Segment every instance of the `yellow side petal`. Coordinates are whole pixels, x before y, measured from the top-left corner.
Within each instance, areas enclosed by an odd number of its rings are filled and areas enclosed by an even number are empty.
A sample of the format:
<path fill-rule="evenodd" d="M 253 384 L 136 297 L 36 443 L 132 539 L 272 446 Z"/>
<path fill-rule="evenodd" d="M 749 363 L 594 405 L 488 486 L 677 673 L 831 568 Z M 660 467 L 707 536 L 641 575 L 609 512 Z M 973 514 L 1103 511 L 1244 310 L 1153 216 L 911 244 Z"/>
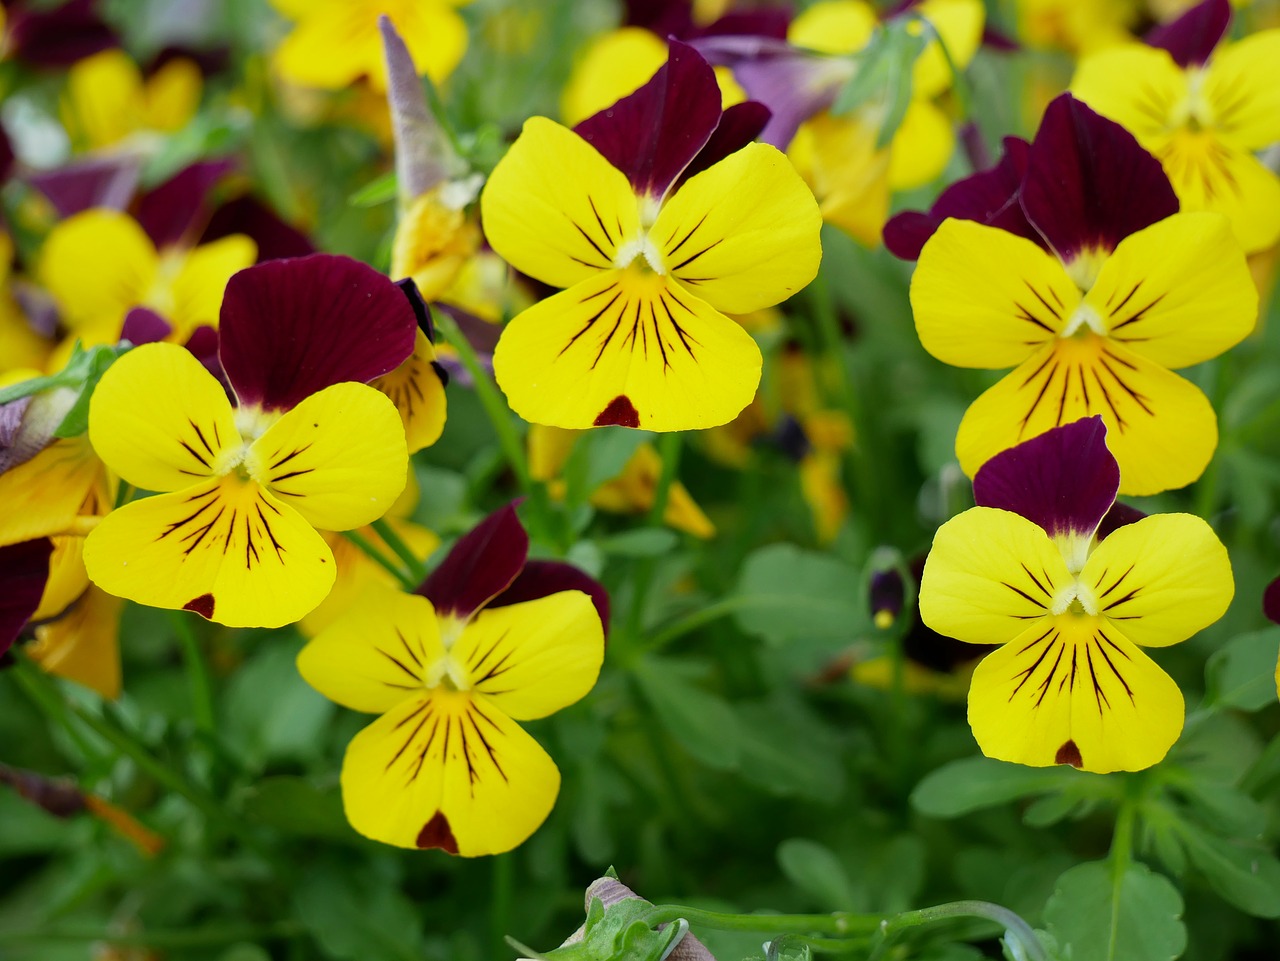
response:
<path fill-rule="evenodd" d="M 786 156 L 768 144 L 752 143 L 686 181 L 663 206 L 650 232 L 669 273 L 718 310 L 734 313 L 746 313 L 776 304 L 804 288 L 815 277 L 821 257 L 821 216 L 812 194 Z"/>
<path fill-rule="evenodd" d="M 40 281 L 56 299 L 62 311 L 64 323 L 74 332 L 95 324 L 104 325 L 117 337 L 128 308 L 144 303 L 157 278 L 159 262 L 155 247 L 137 222 L 124 213 L 103 209 L 90 209 L 58 223 L 50 232 L 41 251 L 37 270 Z"/>
<path fill-rule="evenodd" d="M 278 627 L 294 622 L 318 605 L 331 588 L 336 573 L 332 555 L 323 539 L 298 513 L 254 484 L 231 475 L 173 493 L 157 495 L 132 502 L 108 515 L 86 539 L 83 558 L 91 580 L 109 593 L 155 607 L 193 610 L 209 619 L 232 627 Z"/>
<path fill-rule="evenodd" d="M 494 354 L 495 375 L 513 410 L 529 422 L 576 429 L 615 424 L 657 431 L 697 429 L 725 424 L 750 402 L 759 381 L 761 358 L 757 345 L 742 328 L 685 290 L 667 284 L 663 277 L 633 268 L 602 273 L 540 303 L 513 319 L 503 333 Z"/>
<path fill-rule="evenodd" d="M 1217 445 L 1217 421 L 1212 407 L 1197 386 L 1116 343 L 1092 336 L 1068 339 L 1044 347 L 976 400 L 966 412 L 957 434 L 956 450 L 962 469 L 971 477 L 991 456 L 1045 431 L 1088 416 L 1101 415 L 1107 426 L 1107 444 L 1121 467 L 1120 494 L 1144 495 L 1185 486 L 1201 476 Z"/>
<path fill-rule="evenodd" d="M 297 666 L 304 680 L 324 696 L 353 710 L 380 714 L 391 710 L 408 698 L 419 698 L 426 693 L 426 673 L 444 654 L 434 608 L 426 598 L 381 586 L 369 588 L 337 621 L 308 643 L 298 655 Z"/>
<path fill-rule="evenodd" d="M 341 779 L 345 812 L 354 829 L 368 838 L 405 848 L 439 848 L 468 858 L 511 850 L 529 837 L 550 813 L 559 789 L 560 775 L 553 761 L 527 733 L 483 697 L 437 691 L 428 698 L 406 701 L 361 731 L 347 748 Z"/>
<path fill-rule="evenodd" d="M 80 60 L 67 71 L 67 88 L 64 96 L 63 111 L 67 126 L 84 150 L 97 150 L 115 145 L 143 127 L 143 82 L 139 68 L 122 49 L 109 49 Z"/>
<path fill-rule="evenodd" d="M 67 612 L 55 621 L 35 628 L 35 643 L 28 648 L 28 653 L 46 672 L 76 682 L 97 692 L 107 699 L 117 699 L 121 689 L 121 665 L 119 647 L 119 623 L 123 605 L 122 600 L 90 586 Z"/>
<path fill-rule="evenodd" d="M 955 69 L 963 71 L 974 57 L 981 43 L 985 19 L 985 10 L 981 0 L 924 0 L 910 10 L 927 19 L 942 38 Z M 929 43 L 917 59 L 913 68 L 913 95 L 917 98 L 934 97 L 949 89 L 953 82 L 952 66 L 948 62 L 940 44 L 936 40 Z"/>
<path fill-rule="evenodd" d="M 570 128 L 635 91 L 652 77 L 667 60 L 667 44 L 652 32 L 639 27 L 624 27 L 593 39 L 576 59 L 575 65 L 561 96 L 561 120 Z"/>
<path fill-rule="evenodd" d="M 144 93 L 144 124 L 147 129 L 162 132 L 175 132 L 185 127 L 195 114 L 198 107 L 203 86 L 202 76 L 198 65 L 186 58 L 176 58 L 166 63 L 146 81 Z"/>
<path fill-rule="evenodd" d="M 310 396 L 275 422 L 249 449 L 244 465 L 252 476 L 314 526 L 326 530 L 348 530 L 374 521 L 386 512 L 406 485 L 408 458 L 400 415 L 387 396 L 364 384 L 339 383 Z"/>
<path fill-rule="evenodd" d="M 1080 294 L 1057 259 L 1028 240 L 998 229 L 963 220 L 947 219 L 923 247 L 909 290 L 917 331 L 923 347 L 936 358 L 953 366 L 997 369 L 1020 364 L 1062 330 L 1080 302 Z"/>
<path fill-rule="evenodd" d="M 1165 50 L 1138 43 L 1127 43 L 1090 54 L 1081 59 L 1071 84 L 1071 93 L 1098 112 L 1127 128 L 1147 149 L 1176 122 L 1175 113 L 1188 96 L 1188 77 Z"/>
<path fill-rule="evenodd" d="M 447 413 L 447 403 L 444 383 L 434 364 L 436 353 L 434 347 L 423 331 L 417 330 L 413 354 L 394 371 L 373 381 L 370 385 L 388 396 L 400 414 L 410 455 L 433 444 L 442 435 Z"/>
<path fill-rule="evenodd" d="M 175 340 L 183 340 L 199 326 L 217 327 L 222 299 L 227 283 L 233 274 L 252 265 L 257 258 L 257 244 L 247 236 L 234 234 L 197 247 L 185 257 L 171 287 L 172 311 L 161 311 L 173 327 Z"/>
<path fill-rule="evenodd" d="M 1253 329 L 1257 314 L 1258 299 L 1246 260 L 1226 218 L 1216 214 L 1188 213 L 1171 216 L 1124 239 L 1103 265 L 1095 283 L 1085 298 L 1086 306 L 1096 312 L 1111 339 L 1127 346 L 1134 352 L 1164 367 L 1181 368 L 1213 358 L 1241 341 Z"/>
<path fill-rule="evenodd" d="M 1053 597 L 1072 581 L 1061 553 L 1041 527 L 1017 514 L 992 508 L 975 507 L 951 519 L 937 531 L 924 569 L 919 598 L 922 619 L 933 630 L 969 643 L 1002 644 L 1045 619 Z"/>
<path fill-rule="evenodd" d="M 627 178 L 575 132 L 544 118 L 533 117 L 492 173 L 480 198 L 485 237 L 501 256 L 519 270 L 554 287 L 567 287 L 612 267 L 618 247 L 639 232 L 638 204 Z"/>
<path fill-rule="evenodd" d="M 906 111 L 902 122 L 891 143 L 889 174 L 889 184 L 895 190 L 907 190 L 930 183 L 943 173 L 954 149 L 955 135 L 951 121 L 944 112 L 928 101 L 913 100 Z"/>
<path fill-rule="evenodd" d="M 274 51 L 274 66 L 287 82 L 300 86 L 336 90 L 349 87 L 370 70 L 375 56 L 380 54 L 376 22 L 371 10 L 363 4 L 327 3 L 301 20 Z"/>
<path fill-rule="evenodd" d="M 139 346 L 119 358 L 102 377 L 91 398 L 88 435 L 97 453 L 110 468 L 133 486 L 152 491 L 174 491 L 190 486 L 194 481 L 224 473 L 240 456 L 241 441 L 232 408 L 220 383 L 185 349 L 169 343 L 156 343 Z"/>
<path fill-rule="evenodd" d="M 1109 620 L 1133 642 L 1143 646 L 1167 646 L 1184 640 L 1218 620 L 1225 612 L 1235 592 L 1232 571 L 1227 551 L 1205 520 L 1189 514 L 1157 514 L 1125 526 L 1109 534 L 1090 555 L 1080 577 L 1091 586 L 1101 615 Z"/>
<path fill-rule="evenodd" d="M 73 602 L 83 594 L 89 583 L 82 559 L 83 537 L 74 536 L 52 538 L 54 548 L 50 557 L 48 578 L 38 608 L 32 614 L 30 620 L 34 622 L 44 621 L 59 615 L 70 607 Z"/>
<path fill-rule="evenodd" d="M 825 0 L 810 6 L 793 20 L 788 30 L 788 41 L 794 45 L 829 54 L 846 54 L 861 50 L 870 40 L 878 22 L 874 8 L 861 0 Z"/>
<path fill-rule="evenodd" d="M 1221 46 L 1211 58 L 1204 81 L 1203 95 L 1209 106 L 1217 133 L 1233 145 L 1250 150 L 1262 149 L 1280 140 L 1280 30 L 1272 29 L 1256 33 L 1238 42 Z"/>
<path fill-rule="evenodd" d="M 544 597 L 508 606 L 483 609 L 464 629 L 451 651 L 453 658 L 466 669 L 473 690 L 486 696 L 497 708 L 518 721 L 544 717 L 580 700 L 594 687 L 603 661 L 604 639 L 600 618 L 589 596 L 581 591 L 564 591 Z"/>
<path fill-rule="evenodd" d="M 878 246 L 890 206 L 889 168 L 892 152 L 888 149 L 877 149 L 878 123 L 861 114 L 837 117 L 824 112 L 801 125 L 788 150 L 788 155 L 817 197 L 823 219 L 841 229 L 868 248 Z"/>
<path fill-rule="evenodd" d="M 969 721 L 978 744 L 988 757 L 1036 767 L 1067 764 L 1098 773 L 1142 770 L 1159 762 L 1178 738 L 1184 721 L 1184 702 L 1179 688 L 1164 671 L 1113 627 L 1100 625 L 1094 618 L 1067 615 L 1034 626 L 986 658 L 975 668 L 969 694 Z"/>
<path fill-rule="evenodd" d="M 88 437 L 83 436 L 56 440 L 33 458 L 0 475 L 0 503 L 5 507 L 0 513 L 0 547 L 68 530 L 91 491 L 102 481 L 103 465 L 91 446 Z"/>
<path fill-rule="evenodd" d="M 27 321 L 25 314 L 7 290 L 0 290 L 0 374 L 10 375 L 17 371 L 23 371 L 24 375 L 20 379 L 38 376 L 45 370 L 52 347 L 52 342 L 36 332 Z M 4 250 L 0 247 L 0 257 L 5 256 Z"/>

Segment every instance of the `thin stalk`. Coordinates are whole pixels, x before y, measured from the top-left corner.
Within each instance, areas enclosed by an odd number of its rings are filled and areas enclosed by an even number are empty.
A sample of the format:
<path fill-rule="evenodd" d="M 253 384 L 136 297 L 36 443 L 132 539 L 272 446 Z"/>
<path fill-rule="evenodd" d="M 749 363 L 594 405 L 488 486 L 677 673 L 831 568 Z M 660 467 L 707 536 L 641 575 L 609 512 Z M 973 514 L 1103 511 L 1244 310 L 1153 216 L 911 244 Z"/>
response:
<path fill-rule="evenodd" d="M 418 558 L 414 552 L 396 532 L 392 526 L 384 518 L 373 521 L 371 526 L 387 545 L 405 565 L 411 578 L 419 585 L 427 577 L 427 571 L 423 559 Z"/>
<path fill-rule="evenodd" d="M 508 852 L 494 857 L 493 861 L 490 935 L 494 950 L 489 953 L 492 958 L 501 956 L 505 943 L 506 935 L 511 926 L 510 922 L 515 882 L 515 870 L 514 853 Z"/>
<path fill-rule="evenodd" d="M 188 615 L 181 611 L 172 611 L 171 620 L 183 652 L 186 672 L 191 695 L 192 711 L 197 730 L 211 737 L 216 736 L 216 722 L 211 681 L 203 652 Z"/>
<path fill-rule="evenodd" d="M 1108 957 L 1115 957 L 1119 933 L 1119 903 L 1122 893 L 1123 879 L 1132 861 L 1133 839 L 1137 810 L 1136 803 L 1130 798 L 1126 798 L 1119 807 L 1111 848 L 1108 855 L 1111 878 L 1111 917 L 1108 944 Z"/>
<path fill-rule="evenodd" d="M 775 936 L 784 934 L 842 936 L 870 935 L 878 931 L 885 922 L 881 915 L 859 915 L 847 913 L 812 915 L 731 914 L 709 911 L 682 905 L 663 905 L 654 907 L 643 919 L 651 928 L 683 919 L 692 926 L 730 931 L 753 932 Z"/>
<path fill-rule="evenodd" d="M 342 531 L 342 535 L 352 542 L 367 556 L 394 576 L 406 590 L 413 591 L 419 586 L 420 580 L 415 581 L 411 575 L 406 573 L 400 566 L 389 559 L 367 538 L 357 531 Z"/>
<path fill-rule="evenodd" d="M 661 529 L 672 486 L 678 471 L 683 434 L 677 431 L 661 435 L 657 443 L 662 466 L 654 496 L 654 500 L 648 513 L 648 526 Z M 657 558 L 645 557 L 637 563 L 635 586 L 625 632 L 629 642 L 639 642 L 644 610 L 656 570 Z"/>
<path fill-rule="evenodd" d="M 984 901 L 964 900 L 904 913 L 883 923 L 881 930 L 883 938 L 867 961 L 878 961 L 883 957 L 895 936 L 909 929 L 948 920 L 977 917 L 992 921 L 1004 927 L 1007 934 L 1016 938 L 1024 947 L 1026 957 L 1032 961 L 1048 961 L 1048 956 L 1034 931 L 1027 922 L 1014 912 L 1002 906 Z"/>
<path fill-rule="evenodd" d="M 0 944 L 20 944 L 46 942 L 61 943 L 92 943 L 99 942 L 124 947 L 173 949 L 212 946 L 241 942 L 256 943 L 262 941 L 291 939 L 303 936 L 305 929 L 294 921 L 283 921 L 270 925 L 257 927 L 245 926 L 222 926 L 183 930 L 161 930 L 126 933 L 117 933 L 101 930 L 52 929 L 25 931 L 0 932 Z"/>

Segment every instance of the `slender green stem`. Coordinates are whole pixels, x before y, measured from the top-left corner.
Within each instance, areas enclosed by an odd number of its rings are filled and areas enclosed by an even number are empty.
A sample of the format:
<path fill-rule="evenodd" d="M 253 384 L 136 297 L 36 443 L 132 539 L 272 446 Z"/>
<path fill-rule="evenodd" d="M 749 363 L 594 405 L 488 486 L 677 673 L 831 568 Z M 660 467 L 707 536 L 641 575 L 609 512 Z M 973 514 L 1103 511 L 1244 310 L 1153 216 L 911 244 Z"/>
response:
<path fill-rule="evenodd" d="M 1137 811 L 1136 802 L 1131 798 L 1126 798 L 1120 805 L 1110 851 L 1108 855 L 1111 878 L 1111 913 L 1107 958 L 1115 957 L 1119 934 L 1119 904 L 1122 894 L 1124 877 L 1132 861 L 1133 837 Z"/>
<path fill-rule="evenodd" d="M 1048 956 L 1034 931 L 1026 921 L 1014 912 L 1002 906 L 988 902 L 975 900 L 963 900 L 901 914 L 885 922 L 881 929 L 883 938 L 867 961 L 877 961 L 884 956 L 893 938 L 898 934 L 911 928 L 959 918 L 982 918 L 999 924 L 1022 944 L 1026 957 L 1032 961 L 1048 961 Z"/>
<path fill-rule="evenodd" d="M 242 942 L 252 943 L 301 937 L 306 931 L 299 923 L 291 921 L 284 921 L 262 927 L 240 926 L 221 926 L 183 930 L 161 930 L 123 933 L 114 933 L 108 930 L 47 929 L 43 930 L 0 932 L 0 944 L 18 944 L 48 942 L 59 943 L 84 943 L 99 942 L 125 947 L 144 947 L 173 949 L 212 946 Z"/>
<path fill-rule="evenodd" d="M 506 935 L 511 926 L 511 913 L 514 894 L 515 874 L 514 853 L 508 852 L 494 857 L 492 864 L 492 890 L 490 935 L 494 950 L 490 952 L 490 957 L 500 957 L 503 951 Z"/>
<path fill-rule="evenodd" d="M 672 432 L 661 435 L 658 441 L 658 449 L 661 460 L 661 471 L 654 494 L 654 500 L 648 513 L 648 526 L 658 528 L 662 526 L 671 488 L 677 474 L 681 454 L 682 432 Z M 645 557 L 638 562 L 634 582 L 634 591 L 625 631 L 629 643 L 639 641 L 643 620 L 644 609 L 656 570 L 657 558 Z"/>
<path fill-rule="evenodd" d="M 846 913 L 816 915 L 728 914 L 679 905 L 656 906 L 643 919 L 651 927 L 683 919 L 692 926 L 731 931 L 756 932 L 768 935 L 780 935 L 784 934 L 846 936 L 868 935 L 878 931 L 885 922 L 881 915 L 861 915 Z"/>
<path fill-rule="evenodd" d="M 181 611 L 172 611 L 171 620 L 182 650 L 191 694 L 192 710 L 197 730 L 212 737 L 216 735 L 216 722 L 211 682 L 204 655 L 188 614 Z"/>
<path fill-rule="evenodd" d="M 392 526 L 384 518 L 373 521 L 371 525 L 378 535 L 405 565 L 411 579 L 415 581 L 415 586 L 422 583 L 427 575 L 426 567 L 423 559 L 417 557 L 415 553 L 396 532 Z"/>
<path fill-rule="evenodd" d="M 414 579 L 412 575 L 406 573 L 400 566 L 389 559 L 367 538 L 355 530 L 341 532 L 342 535 L 352 542 L 367 556 L 394 576 L 407 591 L 414 591 L 422 581 Z"/>
<path fill-rule="evenodd" d="M 647 650 L 652 651 L 660 649 L 673 641 L 706 625 L 743 609 L 755 606 L 768 606 L 758 603 L 762 599 L 746 595 L 735 595 L 721 600 L 684 616 L 656 633 L 646 646 Z"/>

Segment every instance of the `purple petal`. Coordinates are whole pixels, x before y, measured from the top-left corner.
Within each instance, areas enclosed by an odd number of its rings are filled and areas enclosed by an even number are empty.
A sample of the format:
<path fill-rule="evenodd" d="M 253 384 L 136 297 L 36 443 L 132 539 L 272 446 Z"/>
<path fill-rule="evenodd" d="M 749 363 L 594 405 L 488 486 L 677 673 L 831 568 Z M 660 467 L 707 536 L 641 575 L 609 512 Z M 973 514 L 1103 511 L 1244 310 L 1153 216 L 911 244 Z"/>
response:
<path fill-rule="evenodd" d="M 389 18 L 384 13 L 378 20 L 387 72 L 387 96 L 391 114 L 395 145 L 395 160 L 398 193 L 403 200 L 412 201 L 450 178 L 458 166 L 458 160 L 438 121 L 428 106 L 424 90 L 411 54 Z"/>
<path fill-rule="evenodd" d="M 15 159 L 12 143 L 4 127 L 0 125 L 0 184 L 7 182 L 13 170 Z"/>
<path fill-rule="evenodd" d="M 638 194 L 661 197 L 708 142 L 721 119 L 721 94 L 712 68 L 695 49 L 678 41 L 672 41 L 667 61 L 643 87 L 577 125 L 574 130 L 597 149 L 616 168 L 625 174 Z"/>
<path fill-rule="evenodd" d="M 127 340 L 135 346 L 162 341 L 172 333 L 173 328 L 160 314 L 146 307 L 134 307 L 126 314 L 121 332 L 121 339 Z"/>
<path fill-rule="evenodd" d="M 1230 0 L 1204 0 L 1171 22 L 1155 27 L 1143 39 L 1148 45 L 1166 50 L 1180 67 L 1204 65 L 1226 32 L 1232 15 Z"/>
<path fill-rule="evenodd" d="M 706 27 L 695 28 L 682 38 L 687 40 L 706 37 L 727 35 L 765 37 L 785 41 L 792 18 L 791 10 L 779 7 L 754 10 L 730 11 Z"/>
<path fill-rule="evenodd" d="M 216 184 L 234 170 L 237 164 L 233 159 L 225 158 L 219 160 L 203 161 L 191 164 L 154 189 L 144 194 L 139 200 L 137 220 L 158 248 L 192 244 L 207 224 L 212 212 L 210 195 Z"/>
<path fill-rule="evenodd" d="M 176 60 L 186 60 L 196 65 L 204 79 L 223 74 L 231 64 L 231 52 L 229 47 L 223 46 L 208 48 L 197 48 L 174 44 L 163 47 L 149 61 L 144 72 L 145 77 L 152 76 L 169 63 Z"/>
<path fill-rule="evenodd" d="M 219 359 L 219 340 L 218 331 L 210 326 L 199 326 L 193 331 L 184 346 L 222 385 L 234 403 L 234 392 Z"/>
<path fill-rule="evenodd" d="M 974 477 L 974 494 L 977 505 L 1012 511 L 1040 525 L 1050 536 L 1069 535 L 1091 537 L 1115 501 L 1121 475 L 1116 460 L 1105 445 L 1106 429 L 1101 417 L 1096 415 L 1051 430 L 992 457 Z"/>
<path fill-rule="evenodd" d="M 53 170 L 31 174 L 26 179 L 47 197 L 61 218 L 66 218 L 95 206 L 123 211 L 130 204 L 138 184 L 141 166 L 137 156 L 120 155 L 81 161 Z"/>
<path fill-rule="evenodd" d="M 610 603 L 607 591 L 600 583 L 573 565 L 564 562 L 545 560 L 527 561 L 523 569 L 506 590 L 489 602 L 488 607 L 499 607 L 534 600 L 564 591 L 577 590 L 586 593 L 591 599 L 606 631 L 610 622 Z"/>
<path fill-rule="evenodd" d="M 1263 610 L 1266 616 L 1274 622 L 1280 623 L 1280 577 L 1270 583 L 1265 590 L 1263 598 Z"/>
<path fill-rule="evenodd" d="M 722 160 L 746 146 L 760 136 L 770 119 L 771 113 L 765 105 L 756 101 L 746 101 L 732 106 L 724 111 L 719 124 L 706 144 L 684 171 L 673 185 L 673 191 L 690 178 Z"/>
<path fill-rule="evenodd" d="M 306 235 L 280 218 L 268 207 L 252 195 L 245 195 L 223 204 L 215 211 L 199 241 L 204 244 L 233 234 L 244 234 L 257 243 L 257 262 L 287 258 L 305 257 L 316 250 Z"/>
<path fill-rule="evenodd" d="M 430 599 L 439 615 L 467 618 L 513 584 L 525 566 L 529 543 L 527 534 L 516 513 L 514 503 L 499 509 L 458 540 L 439 567 L 431 573 L 416 592 Z"/>
<path fill-rule="evenodd" d="M 984 27 L 982 38 L 982 46 L 996 51 L 1007 52 L 1016 52 L 1022 48 L 1018 41 L 997 28 L 992 26 L 988 23 Z"/>
<path fill-rule="evenodd" d="M 887 222 L 883 231 L 884 244 L 894 255 L 906 260 L 917 260 L 923 246 L 946 218 L 953 217 L 994 226 L 1042 244 L 1042 240 L 1027 220 L 1018 201 L 1020 188 L 1027 169 L 1030 145 L 1020 138 L 1008 137 L 1004 139 L 1004 153 L 996 166 L 955 182 L 944 191 L 928 212 L 907 211 L 896 215 Z"/>
<path fill-rule="evenodd" d="M 269 409 L 289 409 L 323 388 L 346 381 L 367 382 L 396 368 L 412 354 L 417 319 L 404 295 L 389 279 L 366 265 L 345 256 L 316 254 L 302 258 L 269 261 L 235 273 L 226 287 L 220 315 L 220 360 L 241 404 Z"/>
<path fill-rule="evenodd" d="M 53 548 L 52 542 L 46 538 L 0 547 L 0 655 L 8 650 L 39 605 L 49 573 L 49 561 Z"/>
<path fill-rule="evenodd" d="M 10 56 L 31 66 L 51 68 L 64 68 L 88 56 L 119 45 L 119 39 L 98 13 L 96 0 L 71 0 L 50 9 L 35 8 L 28 2 L 6 3 L 8 18 L 7 41 Z"/>
<path fill-rule="evenodd" d="M 1096 534 L 1097 539 L 1101 541 L 1120 528 L 1137 522 L 1148 516 L 1145 512 L 1126 504 L 1117 501 L 1106 514 L 1099 525 Z"/>
<path fill-rule="evenodd" d="M 688 0 L 624 0 L 625 15 L 624 25 L 642 27 L 662 37 L 674 36 L 683 37 L 695 29 L 695 24 L 692 15 L 692 3 Z"/>
<path fill-rule="evenodd" d="M 1069 94 L 1063 94 L 1049 104 L 1030 150 L 1029 166 L 1019 198 L 1025 215 L 1064 264 L 1091 250 L 1113 251 L 1122 239 L 1179 211 L 1179 202 L 1159 161 L 1141 147 L 1125 127 L 1103 117 Z"/>

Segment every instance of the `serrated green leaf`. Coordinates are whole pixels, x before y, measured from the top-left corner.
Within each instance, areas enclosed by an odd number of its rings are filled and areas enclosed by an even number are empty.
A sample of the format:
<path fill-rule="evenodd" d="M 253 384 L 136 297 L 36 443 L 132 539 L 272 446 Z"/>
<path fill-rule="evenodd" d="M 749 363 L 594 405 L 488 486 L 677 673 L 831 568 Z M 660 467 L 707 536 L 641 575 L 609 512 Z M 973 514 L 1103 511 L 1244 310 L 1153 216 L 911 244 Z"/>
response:
<path fill-rule="evenodd" d="M 643 696 L 666 731 L 694 757 L 710 767 L 723 770 L 733 769 L 738 766 L 742 751 L 741 737 L 737 717 L 731 706 L 722 698 L 705 690 L 687 678 L 688 672 L 682 665 L 668 659 L 648 658 L 638 664 L 634 676 Z"/>
<path fill-rule="evenodd" d="M 1107 862 L 1091 862 L 1070 868 L 1059 879 L 1054 893 L 1046 905 L 1044 916 L 1049 931 L 1071 958 L 1086 961 L 1175 961 L 1186 948 L 1187 936 L 1181 917 L 1184 903 L 1177 889 L 1168 879 L 1139 863 L 1130 864 L 1120 877 L 1113 877 L 1113 866 Z"/>
<path fill-rule="evenodd" d="M 784 875 L 798 888 L 810 895 L 821 908 L 832 911 L 847 910 L 856 900 L 854 885 L 839 857 L 828 848 L 812 840 L 801 838 L 791 838 L 782 842 L 777 849 L 778 863 Z"/>
<path fill-rule="evenodd" d="M 1064 767 L 1030 768 L 982 757 L 974 757 L 951 762 L 932 772 L 918 783 L 911 796 L 912 805 L 923 814 L 939 818 L 951 818 L 1025 797 L 1053 792 L 1079 782 L 1079 772 Z"/>
<path fill-rule="evenodd" d="M 734 617 L 741 630 L 776 644 L 807 637 L 851 639 L 866 626 L 865 606 L 859 597 L 861 578 L 857 569 L 828 555 L 805 551 L 786 543 L 761 548 L 749 556 L 743 566 L 735 592 L 743 597 L 743 603 Z"/>
<path fill-rule="evenodd" d="M 1237 636 L 1212 654 L 1206 664 L 1207 701 L 1214 706 L 1256 711 L 1275 703 L 1277 699 L 1275 676 L 1277 657 L 1280 652 L 1280 627 L 1270 627 L 1262 630 Z"/>

